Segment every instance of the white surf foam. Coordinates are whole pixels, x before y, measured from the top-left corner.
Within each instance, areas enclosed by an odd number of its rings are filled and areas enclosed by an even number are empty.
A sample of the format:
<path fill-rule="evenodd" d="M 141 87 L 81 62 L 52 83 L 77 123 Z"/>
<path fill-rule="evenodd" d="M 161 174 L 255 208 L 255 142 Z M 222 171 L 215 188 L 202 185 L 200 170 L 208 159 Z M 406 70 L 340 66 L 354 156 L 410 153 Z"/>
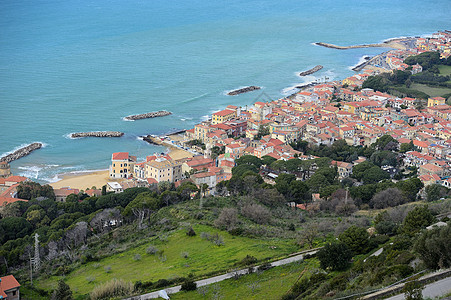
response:
<path fill-rule="evenodd" d="M 358 63 L 353 66 L 349 66 L 348 69 L 352 71 L 352 69 L 367 61 L 371 59 L 373 57 L 370 55 L 364 55 L 360 57 Z M 369 59 L 366 59 L 366 57 L 369 57 Z"/>

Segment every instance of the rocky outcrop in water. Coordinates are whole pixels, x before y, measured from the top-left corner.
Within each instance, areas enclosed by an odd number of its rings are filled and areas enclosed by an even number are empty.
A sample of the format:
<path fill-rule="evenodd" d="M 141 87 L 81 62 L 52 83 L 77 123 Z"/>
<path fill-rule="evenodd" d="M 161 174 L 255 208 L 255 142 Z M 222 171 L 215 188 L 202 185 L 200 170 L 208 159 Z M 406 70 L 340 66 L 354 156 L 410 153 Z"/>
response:
<path fill-rule="evenodd" d="M 227 95 L 236 95 L 252 91 L 261 89 L 260 87 L 256 86 L 250 86 L 246 87 L 239 89 L 228 92 Z"/>
<path fill-rule="evenodd" d="M 73 138 L 92 137 L 120 137 L 124 135 L 124 133 L 116 131 L 100 131 L 98 132 L 85 132 L 73 133 L 70 135 L 72 139 Z"/>
<path fill-rule="evenodd" d="M 8 163 L 12 161 L 16 160 L 28 155 L 33 151 L 39 149 L 43 146 L 41 143 L 32 143 L 15 151 L 12 153 L 0 158 L 0 162 L 4 161 Z"/>
<path fill-rule="evenodd" d="M 155 112 L 151 112 L 142 114 L 132 115 L 126 117 L 123 119 L 132 121 L 137 120 L 150 118 L 161 117 L 169 115 L 173 114 L 172 113 L 168 111 L 159 111 Z"/>
<path fill-rule="evenodd" d="M 299 73 L 299 76 L 305 76 L 310 75 L 322 69 L 323 67 L 322 65 L 318 65 L 313 68 L 309 70 L 302 72 Z"/>

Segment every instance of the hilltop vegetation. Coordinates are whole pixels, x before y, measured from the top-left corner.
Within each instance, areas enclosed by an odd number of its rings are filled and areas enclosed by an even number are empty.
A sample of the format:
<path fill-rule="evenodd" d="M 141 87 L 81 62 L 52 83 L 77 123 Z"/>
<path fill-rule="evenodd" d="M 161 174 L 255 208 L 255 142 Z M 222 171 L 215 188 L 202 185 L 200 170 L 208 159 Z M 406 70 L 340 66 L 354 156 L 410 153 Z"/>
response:
<path fill-rule="evenodd" d="M 451 92 L 451 86 L 450 75 L 446 67 L 451 66 L 451 59 L 440 59 L 440 54 L 437 52 L 427 52 L 414 56 L 410 56 L 403 61 L 410 66 L 417 64 L 422 65 L 423 71 L 414 75 L 410 72 L 411 66 L 405 71 L 396 70 L 392 73 L 385 73 L 370 77 L 363 83 L 362 88 L 371 88 L 378 91 L 385 92 L 398 96 L 404 97 L 405 96 L 426 99 L 429 97 L 442 96 L 446 98 Z"/>
<path fill-rule="evenodd" d="M 25 286 L 23 297 L 36 298 L 36 292 L 47 298 L 63 279 L 71 289 L 76 298 L 85 300 L 96 285 L 110 284 L 113 278 L 124 280 L 126 286 L 133 285 L 132 295 L 271 261 L 301 250 L 326 245 L 325 251 L 330 248 L 343 253 L 340 266 L 327 262 L 328 252 L 322 252 L 307 265 L 316 266 L 300 281 L 305 287 L 294 286 L 285 297 L 300 297 L 320 298 L 331 292 L 349 292 L 387 284 L 423 268 L 447 264 L 448 259 L 440 254 L 429 261 L 424 255 L 427 241 L 440 242 L 447 232 L 437 235 L 424 235 L 421 230 L 435 221 L 434 216 L 441 212 L 450 211 L 450 201 L 432 203 L 429 208 L 410 205 L 394 208 L 373 218 L 378 210 L 424 199 L 434 201 L 447 196 L 449 192 L 445 187 L 433 186 L 421 194 L 422 184 L 415 176 L 415 170 L 398 170 L 402 156 L 397 144 L 390 136 L 385 136 L 369 147 L 352 147 L 338 140 L 332 147 L 309 147 L 300 141 L 293 146 L 323 157 L 310 160 L 277 161 L 269 157 L 244 156 L 236 160 L 231 179 L 218 184 L 216 197 L 205 197 L 194 184 L 185 181 L 177 189 L 173 184 L 163 183 L 147 188 L 132 188 L 118 194 L 107 194 L 97 197 L 89 197 L 85 194 L 70 195 L 64 203 L 56 203 L 50 187 L 32 183 L 23 183 L 18 191 L 31 201 L 11 203 L 1 211 L 0 228 L 1 233 L 0 260 L 0 273 L 13 272 Z M 29 274 L 28 261 L 33 254 L 34 233 L 39 233 L 40 253 L 43 262 L 39 274 L 34 274 L 34 294 L 28 287 Z M 336 166 L 331 160 L 352 161 L 362 153 L 370 159 L 356 166 L 352 177 L 339 180 Z M 362 258 L 382 245 L 386 250 L 371 264 L 359 262 Z M 273 183 L 262 177 L 269 171 L 279 175 Z M 381 169 L 384 164 L 397 168 L 396 173 L 390 174 Z M 400 249 L 388 246 L 395 241 L 407 241 Z M 418 257 L 425 262 L 412 266 L 408 265 Z M 322 200 L 313 202 L 312 194 L 320 193 Z M 346 278 L 350 284 L 342 285 L 339 278 Z M 288 290 L 271 293 L 281 297 Z M 425 242 L 414 247 L 416 238 Z M 400 151 L 412 145 L 404 143 Z"/>

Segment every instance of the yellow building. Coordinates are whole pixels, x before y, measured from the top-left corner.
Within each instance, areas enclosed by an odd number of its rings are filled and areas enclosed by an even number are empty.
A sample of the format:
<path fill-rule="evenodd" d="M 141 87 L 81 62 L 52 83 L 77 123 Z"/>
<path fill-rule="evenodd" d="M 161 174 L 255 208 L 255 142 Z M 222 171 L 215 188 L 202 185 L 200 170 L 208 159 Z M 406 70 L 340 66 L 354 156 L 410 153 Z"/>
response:
<path fill-rule="evenodd" d="M 212 114 L 212 123 L 213 125 L 225 122 L 232 119 L 236 117 L 236 111 L 226 109 Z"/>
<path fill-rule="evenodd" d="M 445 104 L 445 101 L 446 99 L 442 97 L 435 97 L 433 98 L 428 98 L 428 104 L 427 106 L 429 107 L 434 106 L 441 105 Z"/>
<path fill-rule="evenodd" d="M 182 163 L 172 160 L 167 159 L 163 157 L 160 157 L 152 161 L 145 163 L 145 176 L 147 179 L 152 178 L 159 182 L 167 181 L 170 182 L 174 182 L 180 180 L 182 177 Z"/>
<path fill-rule="evenodd" d="M 203 142 L 207 139 L 207 133 L 208 133 L 214 130 L 214 129 L 209 127 L 207 124 L 202 123 L 200 124 L 195 125 L 194 130 L 194 138 L 199 140 Z"/>
<path fill-rule="evenodd" d="M 109 169 L 109 174 L 110 178 L 127 178 L 131 177 L 133 173 L 134 165 L 136 162 L 136 157 L 134 156 L 130 156 L 128 152 L 118 152 L 112 154 L 112 163 Z"/>

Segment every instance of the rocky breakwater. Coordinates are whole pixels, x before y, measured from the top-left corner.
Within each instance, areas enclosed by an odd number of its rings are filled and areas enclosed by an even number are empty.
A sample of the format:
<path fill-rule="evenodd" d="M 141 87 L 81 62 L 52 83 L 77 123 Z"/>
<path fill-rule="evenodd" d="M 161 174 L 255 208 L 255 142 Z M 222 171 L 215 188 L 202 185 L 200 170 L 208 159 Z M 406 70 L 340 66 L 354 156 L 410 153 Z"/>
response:
<path fill-rule="evenodd" d="M 161 117 L 169 115 L 173 114 L 172 113 L 168 111 L 166 111 L 162 110 L 164 111 L 151 112 L 142 114 L 132 115 L 123 118 L 126 120 L 131 121 L 137 120 L 150 118 Z"/>
<path fill-rule="evenodd" d="M 16 160 L 28 155 L 33 151 L 41 148 L 44 145 L 41 143 L 32 143 L 15 151 L 12 153 L 0 158 L 0 162 L 4 161 L 8 163 L 12 161 Z"/>
<path fill-rule="evenodd" d="M 309 70 L 302 72 L 299 73 L 299 76 L 305 76 L 310 75 L 322 69 L 323 67 L 322 65 L 318 65 L 313 68 Z"/>
<path fill-rule="evenodd" d="M 260 87 L 256 86 L 249 86 L 239 89 L 233 90 L 227 93 L 227 95 L 238 95 L 244 93 L 246 93 L 252 91 L 261 89 Z"/>
<path fill-rule="evenodd" d="M 73 133 L 69 136 L 72 138 L 94 137 L 120 137 L 124 135 L 124 133 L 116 131 L 101 131 L 97 132 L 85 132 Z"/>

